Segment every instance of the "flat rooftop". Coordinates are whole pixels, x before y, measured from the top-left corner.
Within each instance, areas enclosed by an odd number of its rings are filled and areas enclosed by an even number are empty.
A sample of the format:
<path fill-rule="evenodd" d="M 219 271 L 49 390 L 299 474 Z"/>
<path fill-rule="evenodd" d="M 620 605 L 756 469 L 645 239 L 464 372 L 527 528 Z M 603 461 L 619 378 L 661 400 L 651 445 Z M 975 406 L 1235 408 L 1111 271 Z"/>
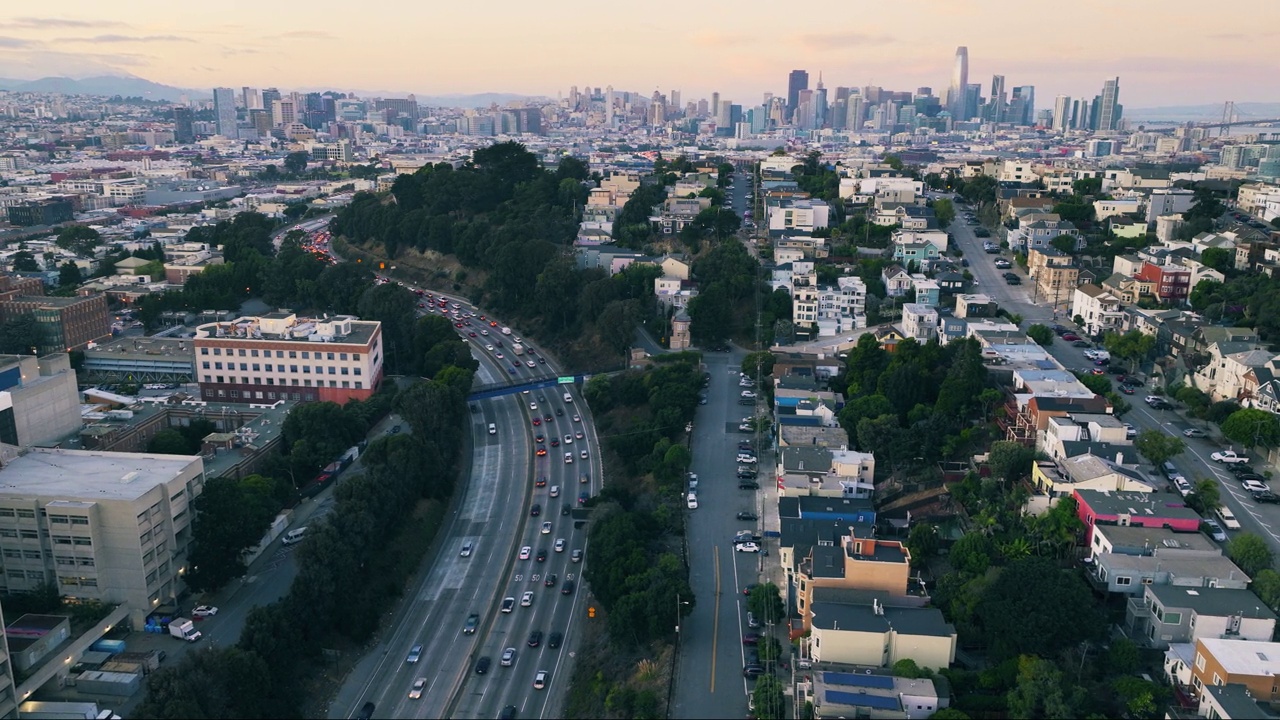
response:
<path fill-rule="evenodd" d="M 195 354 L 193 340 L 155 337 L 121 337 L 105 343 L 101 343 L 85 351 L 86 362 L 109 359 L 116 360 L 144 360 L 148 361 L 167 360 L 194 362 Z"/>
<path fill-rule="evenodd" d="M 34 448 L 0 468 L 0 494 L 36 497 L 55 497 L 72 501 L 133 500 L 145 494 L 157 485 L 169 482 L 192 464 L 201 462 L 200 457 L 142 453 L 122 453 L 95 451 Z"/>

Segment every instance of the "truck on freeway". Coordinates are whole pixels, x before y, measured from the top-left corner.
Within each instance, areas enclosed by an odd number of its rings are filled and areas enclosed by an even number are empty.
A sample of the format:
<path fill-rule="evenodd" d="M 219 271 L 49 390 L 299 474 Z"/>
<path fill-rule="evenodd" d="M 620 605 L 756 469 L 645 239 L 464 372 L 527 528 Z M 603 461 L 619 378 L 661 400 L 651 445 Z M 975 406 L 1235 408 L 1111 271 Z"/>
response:
<path fill-rule="evenodd" d="M 515 343 L 512 345 L 512 349 L 515 355 L 519 356 L 524 354 L 525 349 L 523 345 L 519 343 Z"/>

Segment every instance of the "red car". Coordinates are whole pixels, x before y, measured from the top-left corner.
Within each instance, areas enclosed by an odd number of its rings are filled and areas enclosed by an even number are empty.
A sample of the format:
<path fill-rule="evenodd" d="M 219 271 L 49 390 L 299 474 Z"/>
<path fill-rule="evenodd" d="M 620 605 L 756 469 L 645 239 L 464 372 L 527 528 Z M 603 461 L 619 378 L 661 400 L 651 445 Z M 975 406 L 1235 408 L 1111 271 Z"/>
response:
<path fill-rule="evenodd" d="M 1062 336 L 1064 341 L 1072 342 L 1081 340 L 1080 337 L 1072 333 L 1067 333 Z"/>
<path fill-rule="evenodd" d="M 540 426 L 542 422 L 540 418 L 536 417 L 534 417 L 531 423 L 535 426 Z"/>

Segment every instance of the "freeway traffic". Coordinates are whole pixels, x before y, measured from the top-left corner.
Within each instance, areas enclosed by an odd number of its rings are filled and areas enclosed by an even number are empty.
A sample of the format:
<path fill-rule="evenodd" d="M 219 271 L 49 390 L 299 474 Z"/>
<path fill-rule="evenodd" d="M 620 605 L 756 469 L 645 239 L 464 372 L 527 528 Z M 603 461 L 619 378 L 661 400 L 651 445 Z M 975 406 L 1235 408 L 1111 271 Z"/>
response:
<path fill-rule="evenodd" d="M 349 676 L 329 717 L 350 717 L 371 701 L 378 717 L 496 717 L 510 706 L 519 717 L 557 716 L 567 684 L 569 655 L 576 639 L 572 621 L 585 615 L 578 600 L 587 532 L 563 512 L 599 491 L 601 479 L 598 445 L 591 419 L 575 387 L 562 386 L 472 402 L 472 473 L 450 523 L 441 530 L 436 557 L 392 620 L 384 638 Z M 419 314 L 446 312 L 481 364 L 477 374 L 479 384 L 554 378 L 554 366 L 538 350 L 460 299 L 423 294 Z M 529 604 L 501 612 L 501 598 L 521 599 L 532 592 Z M 509 667 L 502 664 L 501 655 L 507 647 L 517 650 Z M 543 690 L 533 688 L 537 672 L 547 672 Z M 530 559 L 520 561 L 518 548 L 529 546 Z M 535 630 L 543 634 L 536 646 L 528 644 Z M 476 671 L 485 657 L 490 658 L 483 674 Z"/>

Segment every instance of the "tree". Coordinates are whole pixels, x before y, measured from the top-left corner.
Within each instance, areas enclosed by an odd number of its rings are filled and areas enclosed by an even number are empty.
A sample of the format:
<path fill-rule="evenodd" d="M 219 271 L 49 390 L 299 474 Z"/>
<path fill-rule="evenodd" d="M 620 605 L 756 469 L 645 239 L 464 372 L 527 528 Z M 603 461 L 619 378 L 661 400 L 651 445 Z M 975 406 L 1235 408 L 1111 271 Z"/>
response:
<path fill-rule="evenodd" d="M 1274 556 L 1266 541 L 1258 535 L 1250 532 L 1245 532 L 1238 535 L 1227 544 L 1227 556 L 1248 575 L 1252 577 L 1264 570 L 1273 570 Z"/>
<path fill-rule="evenodd" d="M 74 262 L 68 261 L 61 266 L 59 272 L 59 285 L 65 287 L 78 285 L 82 280 L 82 274 L 80 268 Z"/>
<path fill-rule="evenodd" d="M 1102 638 L 1107 626 L 1106 617 L 1093 600 L 1091 592 L 1077 570 L 1061 570 L 1054 561 L 1039 557 L 1030 557 L 1010 563 L 984 591 L 975 611 L 977 621 L 994 659 L 1001 660 L 1024 654 L 1050 656 L 1084 641 Z"/>
<path fill-rule="evenodd" d="M 1255 447 L 1259 446 L 1274 447 L 1280 444 L 1280 422 L 1275 415 L 1266 411 L 1252 408 L 1244 408 L 1232 413 L 1220 426 L 1221 431 L 1226 438 L 1244 447 Z"/>
<path fill-rule="evenodd" d="M 779 589 L 774 583 L 763 583 L 752 589 L 747 599 L 747 609 L 759 619 L 766 623 L 779 624 L 785 622 L 786 616 Z"/>
<path fill-rule="evenodd" d="M 782 683 L 776 677 L 768 675 L 758 677 L 752 696 L 753 716 L 762 720 L 781 720 L 786 716 L 784 690 Z"/>
<path fill-rule="evenodd" d="M 147 453 L 179 455 L 185 455 L 190 454 L 187 440 L 177 429 L 167 428 L 158 432 L 150 441 L 147 446 Z"/>
<path fill-rule="evenodd" d="M 1131 675 L 1127 675 L 1116 678 L 1112 685 L 1125 709 L 1125 717 L 1132 718 L 1148 718 L 1157 717 L 1157 698 L 1162 688 L 1142 678 Z"/>
<path fill-rule="evenodd" d="M 949 562 L 957 571 L 970 575 L 980 575 L 986 572 L 990 565 L 992 548 L 990 540 L 979 532 L 968 532 L 953 544 L 948 556 Z"/>
<path fill-rule="evenodd" d="M 1048 347 L 1053 343 L 1055 337 L 1053 331 L 1045 325 L 1039 324 L 1034 324 L 1026 329 L 1027 336 L 1034 340 L 1039 346 Z"/>
<path fill-rule="evenodd" d="M 1102 177 L 1090 177 L 1080 179 L 1073 182 L 1072 187 L 1074 194 L 1081 197 L 1095 195 L 1101 192 L 1102 182 Z"/>
<path fill-rule="evenodd" d="M 40 349 L 44 344 L 44 327 L 31 315 L 21 315 L 0 325 L 0 353 L 8 354 L 29 355 L 40 353 Z"/>
<path fill-rule="evenodd" d="M 82 225 L 71 225 L 60 231 L 55 241 L 59 247 L 73 252 L 79 255 L 86 255 L 91 254 L 92 250 L 101 244 L 101 234 L 95 229 Z"/>
<path fill-rule="evenodd" d="M 1234 269 L 1234 253 L 1224 248 L 1213 247 L 1204 249 L 1201 254 L 1200 260 L 1203 264 L 1213 269 L 1224 273 Z"/>
<path fill-rule="evenodd" d="M 754 379 L 762 379 L 756 376 L 759 374 L 762 378 L 771 375 L 775 360 L 773 353 L 766 351 L 760 351 L 747 354 L 744 358 L 741 364 L 741 372 Z"/>
<path fill-rule="evenodd" d="M 911 527 L 906 544 L 910 552 L 913 566 L 919 567 L 925 565 L 928 559 L 937 554 L 940 544 L 940 540 L 936 526 L 925 522 L 918 522 Z"/>
<path fill-rule="evenodd" d="M 1153 465 L 1159 467 L 1169 460 L 1185 451 L 1186 445 L 1182 438 L 1166 434 L 1159 430 L 1145 430 L 1135 438 L 1134 444 L 1139 453 Z"/>
<path fill-rule="evenodd" d="M 954 220 L 956 213 L 953 202 L 949 199 L 945 198 L 941 198 L 934 201 L 933 206 L 934 213 L 939 225 L 943 228 L 948 227 Z"/>
<path fill-rule="evenodd" d="M 37 272 L 41 271 L 41 267 L 34 255 L 30 251 L 22 250 L 15 253 L 11 258 L 15 272 Z"/>
<path fill-rule="evenodd" d="M 1019 443 L 1011 441 L 998 441 L 993 443 L 989 452 L 988 463 L 993 478 L 1003 482 L 1013 483 L 1030 474 L 1032 464 L 1035 458 L 1035 450 Z"/>
<path fill-rule="evenodd" d="M 1056 237 L 1050 240 L 1050 245 L 1056 249 L 1066 254 L 1075 254 L 1077 247 L 1077 239 L 1074 235 L 1064 234 Z"/>
<path fill-rule="evenodd" d="M 1269 568 L 1261 570 L 1253 576 L 1250 587 L 1267 606 L 1274 610 L 1280 607 L 1280 574 Z"/>
<path fill-rule="evenodd" d="M 1113 332 L 1109 332 L 1104 335 L 1104 346 L 1110 354 L 1119 358 L 1130 361 L 1131 370 L 1137 362 L 1147 357 L 1155 349 L 1156 339 L 1154 335 L 1149 335 L 1137 330 L 1132 330 L 1122 334 Z"/>
<path fill-rule="evenodd" d="M 262 538 L 279 506 L 271 497 L 264 497 L 260 492 L 259 476 L 250 476 L 241 480 L 219 478 L 206 482 L 203 493 L 195 500 L 196 513 L 192 536 L 191 569 L 186 578 L 188 586 L 198 592 L 216 590 L 245 572 L 244 553 Z"/>
<path fill-rule="evenodd" d="M 1018 657 L 1018 669 L 1016 686 L 1007 694 L 1009 717 L 1021 719 L 1040 718 L 1068 719 L 1078 716 L 1068 698 L 1061 671 L 1050 661 L 1029 655 Z"/>
<path fill-rule="evenodd" d="M 296 151 L 290 153 L 284 158 L 283 163 L 286 172 L 293 175 L 299 175 L 307 169 L 309 158 L 307 151 Z"/>
<path fill-rule="evenodd" d="M 1210 514 L 1221 506 L 1220 487 L 1215 479 L 1199 479 L 1193 485 L 1192 491 L 1187 497 L 1187 505 L 1201 514 Z"/>

